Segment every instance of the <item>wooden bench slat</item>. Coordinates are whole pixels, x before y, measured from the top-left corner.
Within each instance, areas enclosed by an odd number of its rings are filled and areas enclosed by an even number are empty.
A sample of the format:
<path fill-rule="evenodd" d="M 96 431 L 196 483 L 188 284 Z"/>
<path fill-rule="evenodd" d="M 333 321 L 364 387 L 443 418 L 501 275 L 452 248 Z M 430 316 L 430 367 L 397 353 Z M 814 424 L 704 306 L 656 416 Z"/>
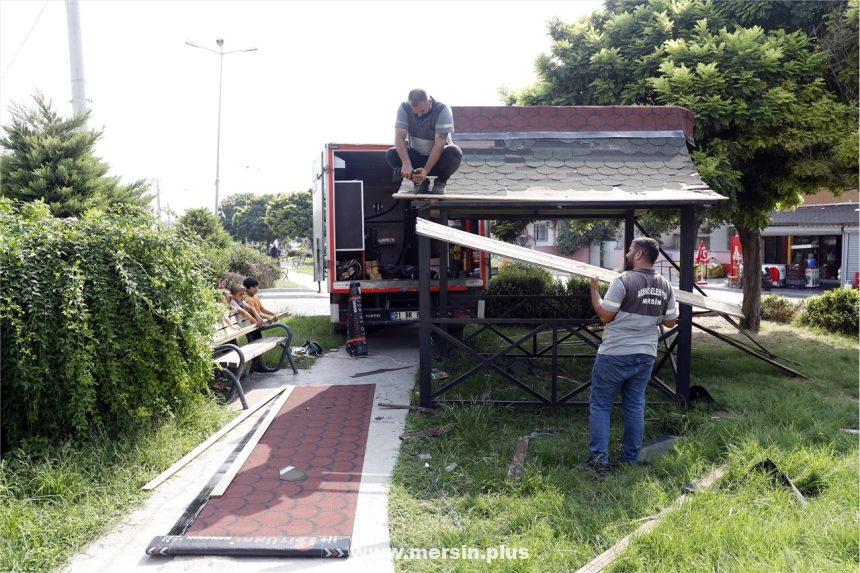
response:
<path fill-rule="evenodd" d="M 286 337 L 267 337 L 262 339 L 250 342 L 240 347 L 242 354 L 245 358 L 246 363 L 270 350 L 286 340 Z M 239 362 L 239 356 L 234 350 L 212 359 L 214 363 L 229 366 L 238 366 Z"/>
<path fill-rule="evenodd" d="M 232 326 L 220 325 L 215 330 L 214 338 L 212 344 L 213 347 L 221 345 L 238 337 L 256 331 L 259 327 L 255 324 L 248 324 L 243 320 L 235 323 L 241 325 L 241 329 L 234 329 Z M 284 311 L 276 314 L 273 320 L 269 324 L 273 324 L 286 317 L 289 316 L 289 312 Z M 231 316 L 240 316 L 238 312 L 234 312 Z M 247 325 L 242 326 L 243 322 Z"/>

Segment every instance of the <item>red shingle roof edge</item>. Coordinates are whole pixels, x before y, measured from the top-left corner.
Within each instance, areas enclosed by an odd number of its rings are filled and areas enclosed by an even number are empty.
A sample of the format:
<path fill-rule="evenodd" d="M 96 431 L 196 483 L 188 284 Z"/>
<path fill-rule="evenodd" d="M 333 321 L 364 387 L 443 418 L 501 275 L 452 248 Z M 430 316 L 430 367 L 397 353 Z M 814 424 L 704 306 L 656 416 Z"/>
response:
<path fill-rule="evenodd" d="M 692 111 L 678 106 L 452 106 L 456 132 L 461 133 L 536 132 L 643 131 L 683 131 L 689 141 L 693 141 L 694 115 Z"/>

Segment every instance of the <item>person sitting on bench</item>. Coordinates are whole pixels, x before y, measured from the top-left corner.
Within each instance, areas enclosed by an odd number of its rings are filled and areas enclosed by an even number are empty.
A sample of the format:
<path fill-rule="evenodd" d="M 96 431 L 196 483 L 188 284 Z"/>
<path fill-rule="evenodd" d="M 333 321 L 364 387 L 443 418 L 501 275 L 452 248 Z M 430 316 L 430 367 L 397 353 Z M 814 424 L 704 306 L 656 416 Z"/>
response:
<path fill-rule="evenodd" d="M 245 303 L 252 307 L 255 312 L 266 322 L 270 322 L 274 320 L 276 315 L 263 307 L 257 293 L 258 293 L 259 281 L 254 277 L 246 277 L 243 282 L 245 289 Z M 248 340 L 255 340 L 263 337 L 260 332 L 252 332 L 247 335 Z"/>
<path fill-rule="evenodd" d="M 230 302 L 231 308 L 239 312 L 247 322 L 260 326 L 263 326 L 263 320 L 253 307 L 244 301 L 245 287 L 239 284 L 234 284 L 229 287 L 231 295 L 231 300 Z"/>
<path fill-rule="evenodd" d="M 443 194 L 449 177 L 459 168 L 462 158 L 462 150 L 452 143 L 451 135 L 454 131 L 453 114 L 448 106 L 429 97 L 424 89 L 412 89 L 408 95 L 408 101 L 399 105 L 395 126 L 395 146 L 387 150 L 386 161 L 393 169 L 395 181 L 411 179 L 414 184 L 414 191 L 417 195 L 430 193 L 428 176 L 435 176 L 436 180 L 432 190 L 432 194 Z"/>

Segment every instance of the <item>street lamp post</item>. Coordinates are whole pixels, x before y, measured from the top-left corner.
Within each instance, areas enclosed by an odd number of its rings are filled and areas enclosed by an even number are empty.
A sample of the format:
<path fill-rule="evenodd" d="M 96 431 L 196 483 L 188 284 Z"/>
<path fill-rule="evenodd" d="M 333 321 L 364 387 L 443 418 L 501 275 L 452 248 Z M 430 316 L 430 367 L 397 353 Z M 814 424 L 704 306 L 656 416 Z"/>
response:
<path fill-rule="evenodd" d="M 257 51 L 256 47 L 227 51 L 223 51 L 224 40 L 219 38 L 215 41 L 219 49 L 216 50 L 187 41 L 184 43 L 189 46 L 202 49 L 219 55 L 219 81 L 218 104 L 217 138 L 216 147 L 216 166 L 215 189 L 215 197 L 214 212 L 217 216 L 219 199 L 220 169 L 220 145 L 221 123 L 222 82 L 223 74 L 223 56 L 234 53 Z"/>

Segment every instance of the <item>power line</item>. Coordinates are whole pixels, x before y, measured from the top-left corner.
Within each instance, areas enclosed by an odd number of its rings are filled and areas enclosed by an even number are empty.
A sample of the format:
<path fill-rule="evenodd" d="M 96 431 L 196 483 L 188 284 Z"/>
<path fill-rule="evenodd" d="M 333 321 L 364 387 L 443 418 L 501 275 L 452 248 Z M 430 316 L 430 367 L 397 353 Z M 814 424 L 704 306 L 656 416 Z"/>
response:
<path fill-rule="evenodd" d="M 29 38 L 39 21 L 45 9 L 49 2 L 49 0 L 45 0 L 45 1 L 41 9 L 29 31 L 18 48 L 9 64 L 0 79 L 1 80 L 5 78 L 12 65 L 13 65 L 19 54 Z"/>

